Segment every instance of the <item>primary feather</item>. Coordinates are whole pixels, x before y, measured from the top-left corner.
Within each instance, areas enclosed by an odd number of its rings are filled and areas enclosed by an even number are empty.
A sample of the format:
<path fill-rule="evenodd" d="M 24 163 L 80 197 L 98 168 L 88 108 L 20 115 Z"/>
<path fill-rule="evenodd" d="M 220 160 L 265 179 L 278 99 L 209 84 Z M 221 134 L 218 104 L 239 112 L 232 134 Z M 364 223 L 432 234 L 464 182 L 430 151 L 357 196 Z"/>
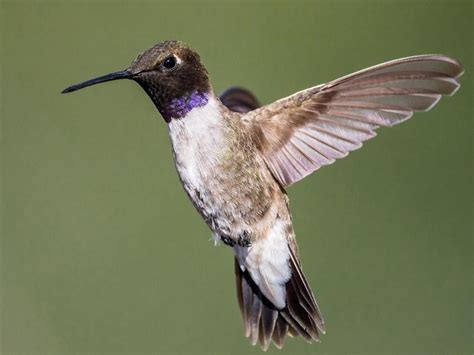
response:
<path fill-rule="evenodd" d="M 300 180 L 312 172 L 345 156 L 350 152 L 360 147 L 364 141 L 375 136 L 375 130 L 382 126 L 393 126 L 411 117 L 414 111 L 428 111 L 438 102 L 442 95 L 452 95 L 459 87 L 458 77 L 464 72 L 460 63 L 449 57 L 441 55 L 420 55 L 396 60 L 384 63 L 300 92 L 248 113 L 242 118 L 252 132 L 269 167 L 282 186 L 287 186 Z"/>

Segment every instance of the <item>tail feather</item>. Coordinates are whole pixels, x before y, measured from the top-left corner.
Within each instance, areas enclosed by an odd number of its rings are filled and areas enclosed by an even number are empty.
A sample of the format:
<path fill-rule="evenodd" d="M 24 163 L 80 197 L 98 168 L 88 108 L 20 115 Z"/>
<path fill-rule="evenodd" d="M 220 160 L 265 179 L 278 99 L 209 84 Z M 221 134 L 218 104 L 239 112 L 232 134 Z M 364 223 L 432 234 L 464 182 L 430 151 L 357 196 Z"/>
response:
<path fill-rule="evenodd" d="M 269 347 L 275 327 L 276 322 L 278 317 L 278 312 L 272 307 L 263 302 L 262 303 L 263 307 L 262 308 L 262 312 L 259 333 L 259 341 L 262 348 L 266 350 Z"/>
<path fill-rule="evenodd" d="M 291 278 L 290 282 L 292 282 L 294 287 L 299 292 L 295 292 L 298 299 L 298 303 L 306 310 L 306 314 L 309 315 L 314 322 L 319 331 L 323 334 L 325 334 L 325 327 L 323 318 L 319 308 L 312 292 L 305 278 L 298 261 L 295 255 L 290 248 L 290 260 L 292 272 L 296 272 L 298 276 Z"/>
<path fill-rule="evenodd" d="M 256 345 L 259 338 L 259 327 L 262 311 L 262 303 L 257 295 L 253 294 L 251 301 L 250 299 L 251 307 L 250 323 L 251 329 L 251 341 L 252 345 Z"/>
<path fill-rule="evenodd" d="M 301 336 L 309 342 L 320 340 L 320 334 L 325 332 L 323 319 L 310 288 L 305 279 L 296 256 L 291 251 L 290 262 L 292 275 L 286 286 L 286 305 L 284 309 L 278 309 L 263 295 L 247 271 L 242 271 L 236 258 L 235 270 L 238 300 L 244 323 L 246 337 L 250 338 L 251 344 L 256 345 L 258 341 L 262 349 L 266 352 L 272 340 L 277 348 L 282 348 L 287 334 L 294 337 Z"/>
<path fill-rule="evenodd" d="M 292 285 L 291 287 L 287 287 L 287 305 L 285 309 L 281 312 L 284 319 L 296 330 L 297 334 L 302 336 L 304 338 L 309 342 L 313 340 L 319 341 L 319 337 L 317 329 L 314 325 L 311 318 L 301 306 L 299 303 L 298 297 L 295 293 L 295 290 Z"/>
<path fill-rule="evenodd" d="M 288 334 L 289 328 L 288 323 L 281 317 L 278 316 L 276 322 L 274 330 L 272 335 L 272 339 L 275 345 L 278 349 L 282 349 L 287 332 Z"/>

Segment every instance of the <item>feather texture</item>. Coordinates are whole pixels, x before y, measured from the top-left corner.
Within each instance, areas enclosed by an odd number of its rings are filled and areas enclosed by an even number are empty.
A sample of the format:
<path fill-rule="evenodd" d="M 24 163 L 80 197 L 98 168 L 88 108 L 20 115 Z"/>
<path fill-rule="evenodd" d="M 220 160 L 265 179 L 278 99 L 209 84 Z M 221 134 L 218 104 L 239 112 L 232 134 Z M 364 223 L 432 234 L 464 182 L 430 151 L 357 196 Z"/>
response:
<path fill-rule="evenodd" d="M 380 127 L 389 127 L 409 119 L 415 111 L 428 111 L 438 102 L 442 95 L 452 95 L 460 86 L 458 79 L 463 73 L 463 66 L 454 59 L 441 55 L 422 55 L 390 61 L 349 75 L 325 84 L 304 90 L 266 106 L 249 112 L 241 118 L 248 126 L 274 176 L 282 186 L 287 186 L 300 180 L 312 172 L 345 156 L 350 152 L 361 147 L 362 143 L 376 135 L 375 130 Z"/>
<path fill-rule="evenodd" d="M 319 341 L 320 334 L 325 332 L 324 322 L 312 292 L 304 277 L 295 254 L 291 250 L 290 263 L 292 275 L 285 287 L 286 291 L 286 306 L 282 309 L 277 309 L 262 293 L 247 271 L 242 271 L 236 257 L 235 262 L 235 270 L 238 300 L 244 323 L 245 333 L 253 345 L 259 343 L 262 349 L 266 352 L 272 340 L 277 348 L 282 348 L 287 334 L 291 336 L 301 336 L 309 342 Z"/>
<path fill-rule="evenodd" d="M 254 95 L 249 91 L 245 89 L 237 87 L 231 87 L 222 93 L 219 98 L 224 105 L 230 110 L 235 112 L 246 113 L 259 107 L 260 107 L 260 104 Z"/>

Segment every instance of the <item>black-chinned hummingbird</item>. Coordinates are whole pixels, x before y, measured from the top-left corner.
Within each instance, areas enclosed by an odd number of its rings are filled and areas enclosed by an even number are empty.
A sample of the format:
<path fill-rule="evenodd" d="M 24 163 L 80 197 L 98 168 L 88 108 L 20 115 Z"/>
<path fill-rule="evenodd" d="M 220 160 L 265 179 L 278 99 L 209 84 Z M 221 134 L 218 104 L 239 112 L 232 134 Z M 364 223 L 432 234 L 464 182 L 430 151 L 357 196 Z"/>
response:
<path fill-rule="evenodd" d="M 128 68 L 65 88 L 64 94 L 95 84 L 118 79 L 131 79 L 138 83 L 150 97 L 167 124 L 178 175 L 187 194 L 213 233 L 214 238 L 232 247 L 235 254 L 235 271 L 238 299 L 244 322 L 246 336 L 266 350 L 272 340 L 278 348 L 283 347 L 285 335 L 300 336 L 309 341 L 318 341 L 325 330 L 324 321 L 312 291 L 302 272 L 285 188 L 323 166 L 330 164 L 361 146 L 364 141 L 375 136 L 376 128 L 393 126 L 410 118 L 415 111 L 427 111 L 435 105 L 442 95 L 452 95 L 460 86 L 458 79 L 464 71 L 459 61 L 443 55 L 421 55 L 390 61 L 299 92 L 262 107 L 249 91 L 236 88 L 227 91 L 219 98 L 213 92 L 207 72 L 198 55 L 191 47 L 180 41 L 165 41 L 155 45 L 137 57 Z"/>

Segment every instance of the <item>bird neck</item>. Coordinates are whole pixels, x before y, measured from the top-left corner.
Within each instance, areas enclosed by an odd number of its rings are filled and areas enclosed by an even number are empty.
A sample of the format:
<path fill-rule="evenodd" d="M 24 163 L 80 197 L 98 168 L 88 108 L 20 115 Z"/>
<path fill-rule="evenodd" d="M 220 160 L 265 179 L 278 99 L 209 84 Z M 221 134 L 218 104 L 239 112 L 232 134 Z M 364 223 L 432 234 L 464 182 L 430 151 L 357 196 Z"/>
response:
<path fill-rule="evenodd" d="M 189 93 L 189 94 L 173 98 L 167 101 L 160 104 L 158 109 L 166 121 L 169 122 L 173 119 L 179 119 L 185 117 L 189 112 L 195 108 L 204 106 L 208 103 L 211 95 L 211 93 L 207 92 L 201 92 L 196 90 Z"/>

